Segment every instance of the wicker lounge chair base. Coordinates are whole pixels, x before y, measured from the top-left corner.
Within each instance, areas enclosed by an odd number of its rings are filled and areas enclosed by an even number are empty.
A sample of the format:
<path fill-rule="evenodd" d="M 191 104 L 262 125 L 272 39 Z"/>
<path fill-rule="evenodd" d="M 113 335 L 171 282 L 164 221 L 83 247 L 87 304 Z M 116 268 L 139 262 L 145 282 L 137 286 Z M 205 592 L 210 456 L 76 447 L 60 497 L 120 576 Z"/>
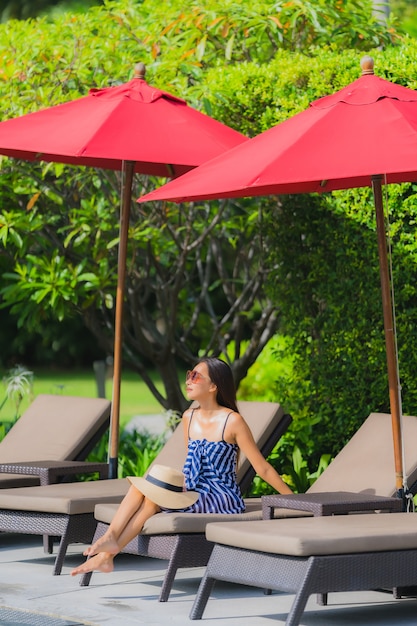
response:
<path fill-rule="evenodd" d="M 183 534 L 160 536 L 149 536 L 139 535 L 123 549 L 124 553 L 168 560 L 168 565 L 164 577 L 159 597 L 160 602 L 167 602 L 171 591 L 177 571 L 181 567 L 197 567 L 206 565 L 210 556 L 213 547 L 212 543 L 207 542 L 204 534 Z M 99 523 L 94 540 L 103 535 L 108 526 Z M 89 586 L 92 573 L 82 575 L 80 586 Z"/>
<path fill-rule="evenodd" d="M 128 489 L 128 482 L 122 478 L 116 480 L 106 480 L 27 487 L 0 490 L 0 532 L 42 535 L 59 539 L 59 544 L 53 570 L 54 575 L 60 575 L 68 545 L 72 543 L 91 543 L 96 528 L 97 522 L 94 517 L 94 510 L 97 502 L 118 503 L 122 500 Z M 44 543 L 47 547 L 47 552 L 52 553 L 52 542 Z"/>
<path fill-rule="evenodd" d="M 285 622 L 286 626 L 298 626 L 310 594 L 343 591 L 351 591 L 412 586 L 417 583 L 417 536 L 414 515 L 406 513 L 390 514 L 370 514 L 303 519 L 250 522 L 242 525 L 230 523 L 208 525 L 206 531 L 208 539 L 216 542 L 190 614 L 192 620 L 201 619 L 209 597 L 216 580 L 220 580 L 277 590 L 296 594 L 291 610 Z"/>
<path fill-rule="evenodd" d="M 1 510 L 0 513 L 0 529 L 6 528 L 8 532 L 40 535 L 41 534 L 59 538 L 60 540 L 53 570 L 53 575 L 59 575 L 61 572 L 66 552 L 69 544 L 81 542 L 84 543 L 90 543 L 94 534 L 96 523 L 93 513 L 76 515 L 52 514 L 37 512 L 25 512 L 25 513 Z M 52 552 L 52 545 L 49 544 L 50 548 L 48 552 Z"/>
<path fill-rule="evenodd" d="M 78 483 L 66 483 L 8 489 L 0 489 L 0 531 L 16 532 L 57 536 L 61 538 L 54 574 L 60 573 L 64 556 L 69 543 L 84 542 L 88 534 L 82 527 L 77 527 L 77 518 L 83 513 L 93 517 L 95 509 L 113 504 L 109 517 L 98 521 L 111 521 L 118 504 L 123 498 L 129 487 L 128 481 L 123 479 L 113 479 Z M 134 554 L 153 556 L 164 559 L 170 559 L 172 553 L 178 554 L 178 561 L 169 566 L 169 570 L 175 572 L 181 565 L 191 566 L 190 556 L 187 561 L 184 555 L 193 551 L 186 545 L 186 539 L 192 535 L 192 545 L 196 547 L 194 534 L 200 533 L 200 543 L 195 551 L 201 550 L 202 565 L 208 560 L 207 544 L 204 533 L 205 524 L 196 529 L 197 514 L 189 515 L 183 514 L 188 520 L 184 527 L 183 521 L 180 528 L 175 525 L 179 522 L 175 514 L 162 514 L 152 518 L 152 529 L 163 534 L 160 540 L 161 548 L 155 546 L 160 538 L 145 539 L 141 537 L 136 541 L 137 553 L 134 540 L 127 549 Z M 291 422 L 291 417 L 285 414 L 279 404 L 270 402 L 244 402 L 240 405 L 245 416 L 249 421 L 254 436 L 261 450 L 267 456 Z M 184 463 L 185 451 L 182 426 L 179 425 L 159 453 L 154 462 L 182 469 Z M 248 460 L 241 454 L 238 475 L 243 492 L 251 483 L 255 474 Z M 258 500 L 256 516 L 262 517 L 261 502 Z M 181 534 L 184 530 L 184 536 L 178 539 L 164 535 Z M 168 518 L 173 522 L 166 531 L 165 523 Z M 187 525 L 189 519 L 193 520 L 191 530 Z M 84 581 L 82 576 L 81 584 L 89 584 Z M 151 529 L 147 535 L 155 534 Z M 94 525 L 98 525 L 96 515 Z M 86 540 L 91 543 L 92 536 Z M 49 551 L 51 542 L 47 542 Z M 77 535 L 77 528 L 81 531 Z"/>
<path fill-rule="evenodd" d="M 124 553 L 153 558 L 168 560 L 168 563 L 159 597 L 160 602 L 167 602 L 178 569 L 186 567 L 201 567 L 206 565 L 213 548 L 213 543 L 206 540 L 205 533 L 206 524 L 211 521 L 232 520 L 240 522 L 262 519 L 261 499 L 246 500 L 247 508 L 246 513 L 229 515 L 213 514 L 160 513 L 147 521 L 142 532 L 123 549 Z M 105 533 L 117 507 L 113 505 L 100 505 L 96 506 L 96 515 L 102 519 L 106 519 L 108 523 L 99 522 L 94 536 L 94 542 Z M 80 582 L 80 586 L 88 586 L 91 580 L 92 572 L 82 575 Z"/>

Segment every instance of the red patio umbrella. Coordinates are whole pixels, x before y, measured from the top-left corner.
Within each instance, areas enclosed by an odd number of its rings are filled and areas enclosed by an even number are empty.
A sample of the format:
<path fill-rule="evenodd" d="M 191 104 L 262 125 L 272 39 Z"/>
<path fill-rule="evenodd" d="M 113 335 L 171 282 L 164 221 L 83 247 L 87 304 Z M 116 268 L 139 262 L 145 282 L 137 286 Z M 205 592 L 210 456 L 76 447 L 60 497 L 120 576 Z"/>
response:
<path fill-rule="evenodd" d="M 101 89 L 91 89 L 87 96 L 0 123 L 0 154 L 20 159 L 56 162 L 122 171 L 122 181 L 120 219 L 120 238 L 118 258 L 118 277 L 115 316 L 114 369 L 109 452 L 110 476 L 116 478 L 119 435 L 119 428 L 123 308 L 127 245 L 132 185 L 134 172 L 171 178 L 183 173 L 248 139 L 244 135 L 192 108 L 182 99 L 148 85 L 144 79 L 146 67 L 140 63 L 135 67 L 135 77 L 123 85 Z"/>
<path fill-rule="evenodd" d="M 399 388 L 398 363 L 395 340 L 382 199 L 382 183 L 396 183 L 417 180 L 417 92 L 374 76 L 373 61 L 369 56 L 361 60 L 362 76 L 338 92 L 312 102 L 309 108 L 160 188 L 142 197 L 139 201 L 166 200 L 185 201 L 220 198 L 320 192 L 372 185 L 376 212 L 378 244 L 391 412 L 392 418 L 396 482 L 398 491 L 402 492 L 404 479 L 403 474 L 401 419 L 401 400 Z"/>

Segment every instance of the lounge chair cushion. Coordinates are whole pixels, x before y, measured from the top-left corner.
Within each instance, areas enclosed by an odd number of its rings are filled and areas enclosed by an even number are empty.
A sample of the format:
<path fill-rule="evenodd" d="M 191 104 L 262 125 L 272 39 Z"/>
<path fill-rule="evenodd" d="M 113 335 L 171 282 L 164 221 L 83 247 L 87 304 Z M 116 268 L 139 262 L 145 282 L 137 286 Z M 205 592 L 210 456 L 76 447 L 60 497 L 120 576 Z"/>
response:
<path fill-rule="evenodd" d="M 88 443 L 105 424 L 109 417 L 111 404 L 107 399 L 71 396 L 40 394 L 34 400 L 9 431 L 0 443 L 0 463 L 11 463 L 23 461 L 29 461 L 56 460 L 61 461 L 77 459 Z M 39 478 L 34 476 L 0 473 L 0 488 L 20 487 L 26 485 L 39 485 Z"/>
<path fill-rule="evenodd" d="M 346 554 L 393 550 L 417 549 L 417 516 L 410 513 L 382 514 L 368 514 L 333 516 L 279 520 L 250 521 L 244 524 L 230 522 L 216 523 L 209 523 L 206 528 L 206 538 L 215 543 L 261 552 L 302 557 L 317 555 Z"/>
<path fill-rule="evenodd" d="M 246 512 L 239 514 L 210 514 L 169 512 L 169 514 L 163 512 L 153 516 L 146 521 L 141 533 L 144 535 L 159 535 L 179 533 L 204 533 L 206 526 L 208 522 L 221 521 L 227 520 L 239 521 L 262 520 L 262 507 L 260 498 L 246 499 Z M 117 505 L 111 504 L 97 504 L 95 508 L 95 518 L 105 523 L 110 524 L 117 509 Z"/>
<path fill-rule="evenodd" d="M 70 514 L 93 513 L 95 505 L 102 502 L 120 503 L 128 490 L 129 484 L 126 479 L 110 479 L 105 480 L 69 483 L 65 483 L 42 486 L 22 487 L 18 489 L 0 489 L 0 509 L 49 513 Z"/>
<path fill-rule="evenodd" d="M 85 445 L 86 441 L 98 430 L 97 422 L 104 423 L 108 418 L 110 407 L 109 401 L 104 399 L 54 395 L 38 395 L 28 408 L 17 421 L 0 444 L 0 463 L 21 461 L 56 460 L 75 459 L 77 455 Z"/>
<path fill-rule="evenodd" d="M 309 493 L 342 491 L 367 493 L 390 497 L 396 495 L 396 488 L 391 414 L 371 413 L 362 425 L 326 469 L 308 490 Z M 404 462 L 404 471 L 408 478 L 408 484 L 410 488 L 417 480 L 417 458 L 415 442 L 417 441 L 417 418 L 412 416 L 403 416 Z"/>

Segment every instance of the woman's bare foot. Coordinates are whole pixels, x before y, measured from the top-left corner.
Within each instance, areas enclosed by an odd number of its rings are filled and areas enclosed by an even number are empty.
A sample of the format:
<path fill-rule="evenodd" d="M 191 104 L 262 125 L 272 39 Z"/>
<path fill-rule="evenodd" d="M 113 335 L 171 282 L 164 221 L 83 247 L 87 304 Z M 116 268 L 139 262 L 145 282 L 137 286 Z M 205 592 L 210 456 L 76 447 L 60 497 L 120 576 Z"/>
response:
<path fill-rule="evenodd" d="M 90 557 L 102 552 L 106 552 L 115 555 L 120 551 L 120 549 L 114 537 L 111 533 L 106 533 L 92 545 L 87 548 L 83 553 L 84 556 L 90 556 Z"/>
<path fill-rule="evenodd" d="M 79 574 L 84 574 L 90 572 L 96 571 L 100 571 L 105 573 L 109 573 L 113 571 L 114 567 L 114 555 L 110 553 L 105 552 L 101 552 L 87 560 L 80 566 L 72 570 L 71 576 L 75 576 Z"/>

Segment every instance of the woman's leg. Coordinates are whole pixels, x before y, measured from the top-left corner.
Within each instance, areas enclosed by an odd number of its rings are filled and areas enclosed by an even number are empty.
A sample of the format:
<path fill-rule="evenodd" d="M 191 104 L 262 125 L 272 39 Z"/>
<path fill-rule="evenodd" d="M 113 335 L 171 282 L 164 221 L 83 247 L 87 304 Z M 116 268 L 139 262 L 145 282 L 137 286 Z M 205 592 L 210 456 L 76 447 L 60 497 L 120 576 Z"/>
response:
<path fill-rule="evenodd" d="M 120 504 L 112 521 L 109 527 L 103 536 L 85 550 L 83 554 L 86 556 L 92 556 L 100 552 L 111 552 L 115 554 L 119 552 L 118 542 L 120 537 L 133 515 L 138 512 L 144 501 L 144 496 L 139 490 L 130 485 L 128 492 Z"/>
<path fill-rule="evenodd" d="M 143 498 L 142 504 L 137 512 L 132 515 L 121 531 L 116 540 L 114 535 L 109 537 L 98 547 L 99 541 L 95 543 L 96 551 L 92 557 L 88 559 L 80 566 L 71 571 L 72 576 L 98 570 L 107 573 L 112 572 L 114 567 L 113 562 L 115 555 L 122 550 L 132 539 L 140 533 L 145 522 L 152 516 L 160 511 L 160 507 L 147 498 Z M 111 524 L 108 530 L 102 539 L 110 532 Z"/>
<path fill-rule="evenodd" d="M 142 505 L 135 515 L 132 516 L 129 522 L 125 527 L 118 540 L 119 550 L 120 551 L 141 532 L 146 521 L 155 514 L 161 511 L 160 507 L 152 501 L 145 497 Z"/>

